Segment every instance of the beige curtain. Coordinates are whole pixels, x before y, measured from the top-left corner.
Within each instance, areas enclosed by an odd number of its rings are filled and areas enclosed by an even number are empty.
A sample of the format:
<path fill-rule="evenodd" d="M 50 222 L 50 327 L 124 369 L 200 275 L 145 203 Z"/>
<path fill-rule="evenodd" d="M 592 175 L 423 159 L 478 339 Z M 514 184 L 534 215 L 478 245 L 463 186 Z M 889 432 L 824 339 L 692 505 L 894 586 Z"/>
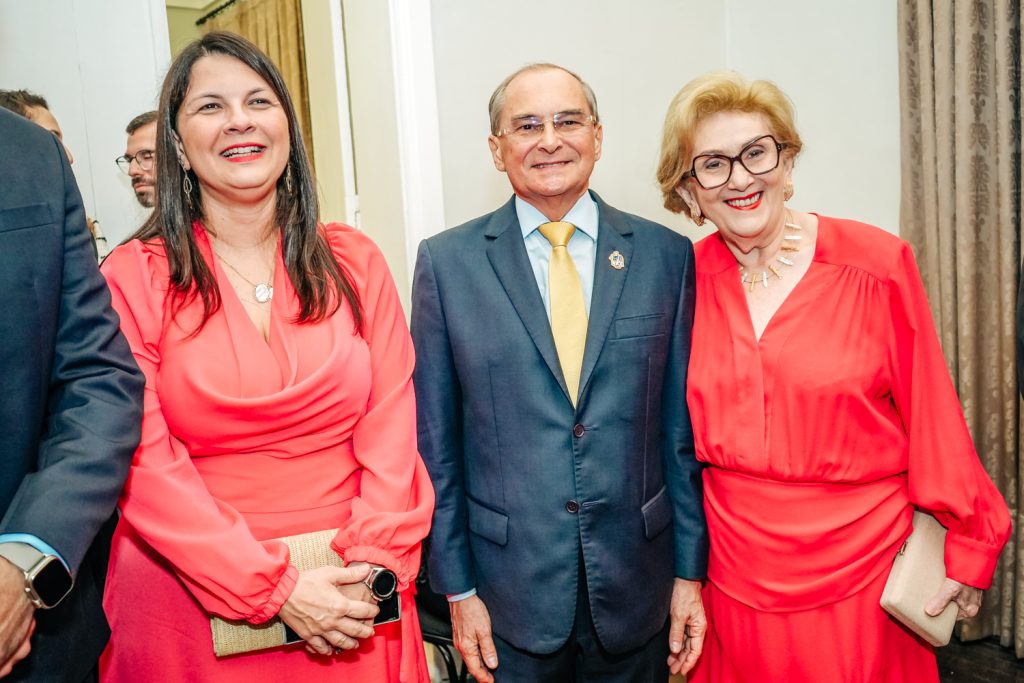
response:
<path fill-rule="evenodd" d="M 239 0 L 206 21 L 201 28 L 206 32 L 221 30 L 237 33 L 251 41 L 266 53 L 279 68 L 290 93 L 302 131 L 307 153 L 312 163 L 312 145 L 303 33 L 300 5 L 300 0 Z"/>
<path fill-rule="evenodd" d="M 1020 3 L 986 0 L 898 0 L 900 65 L 902 178 L 901 233 L 914 246 L 948 364 L 981 460 L 1008 502 L 1015 532 L 1004 552 L 980 616 L 960 628 L 960 637 L 967 640 L 997 635 L 1003 645 L 1015 647 L 1018 656 L 1024 656 L 1024 565 L 1020 503 L 1022 481 L 1020 401 L 1015 380 L 1014 316 L 1020 258 L 1021 180 Z"/>

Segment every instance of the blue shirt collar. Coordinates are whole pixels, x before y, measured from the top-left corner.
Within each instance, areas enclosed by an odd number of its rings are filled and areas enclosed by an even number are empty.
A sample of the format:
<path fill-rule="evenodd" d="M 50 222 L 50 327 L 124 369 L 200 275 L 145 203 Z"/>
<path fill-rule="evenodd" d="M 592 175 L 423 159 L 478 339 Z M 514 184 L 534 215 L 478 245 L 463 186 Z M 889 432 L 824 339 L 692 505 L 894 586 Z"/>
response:
<path fill-rule="evenodd" d="M 598 211 L 596 203 L 587 190 L 561 220 L 572 223 L 579 230 L 596 242 L 598 231 Z M 524 239 L 533 232 L 541 225 L 549 221 L 540 211 L 517 195 L 515 195 L 515 207 L 522 234 Z"/>

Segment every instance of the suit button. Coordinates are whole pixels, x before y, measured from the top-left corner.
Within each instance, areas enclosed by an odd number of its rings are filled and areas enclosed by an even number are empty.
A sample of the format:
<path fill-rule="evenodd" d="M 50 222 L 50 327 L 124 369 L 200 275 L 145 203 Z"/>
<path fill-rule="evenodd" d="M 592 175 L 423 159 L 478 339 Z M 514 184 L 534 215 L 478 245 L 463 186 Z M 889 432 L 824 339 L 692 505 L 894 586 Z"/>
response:
<path fill-rule="evenodd" d="M 571 514 L 575 514 L 579 511 L 580 507 L 579 503 L 574 500 L 569 500 L 565 505 L 565 510 Z"/>
<path fill-rule="evenodd" d="M 584 426 L 581 424 L 576 424 L 573 428 L 573 435 L 578 438 L 582 437 L 586 431 Z"/>

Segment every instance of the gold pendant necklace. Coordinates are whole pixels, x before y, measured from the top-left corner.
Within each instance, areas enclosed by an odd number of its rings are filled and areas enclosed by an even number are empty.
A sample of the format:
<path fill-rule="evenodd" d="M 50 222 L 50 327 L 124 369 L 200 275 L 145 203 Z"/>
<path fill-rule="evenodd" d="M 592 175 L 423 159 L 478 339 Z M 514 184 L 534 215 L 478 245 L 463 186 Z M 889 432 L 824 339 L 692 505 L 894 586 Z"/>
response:
<path fill-rule="evenodd" d="M 765 289 L 769 286 L 769 280 L 773 277 L 781 280 L 783 276 L 780 267 L 771 262 L 764 271 L 757 273 L 747 270 L 745 266 L 739 264 L 739 269 L 741 276 L 741 283 L 748 285 L 748 292 L 753 292 L 756 283 L 760 282 Z M 783 243 L 780 248 L 781 252 L 793 253 L 800 250 L 800 245 L 803 239 L 803 235 L 795 233 L 786 233 L 783 238 Z M 783 266 L 790 267 L 794 265 L 794 261 L 781 253 L 776 256 L 774 260 Z M 789 220 L 785 224 L 786 229 L 802 231 L 803 227 L 796 223 L 790 213 Z"/>

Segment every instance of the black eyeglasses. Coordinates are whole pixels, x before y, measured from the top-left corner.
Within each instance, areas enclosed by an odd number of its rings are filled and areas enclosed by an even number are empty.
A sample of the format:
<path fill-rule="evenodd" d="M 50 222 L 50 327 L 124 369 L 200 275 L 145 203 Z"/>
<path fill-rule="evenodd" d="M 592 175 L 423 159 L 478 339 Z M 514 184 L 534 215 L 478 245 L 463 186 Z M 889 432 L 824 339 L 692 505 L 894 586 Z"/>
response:
<path fill-rule="evenodd" d="M 768 134 L 754 140 L 743 147 L 739 154 L 732 157 L 720 154 L 706 154 L 695 157 L 690 170 L 683 174 L 681 181 L 691 177 L 695 178 L 699 185 L 706 190 L 714 189 L 729 182 L 735 162 L 739 162 L 747 172 L 753 175 L 760 175 L 770 172 L 778 166 L 782 150 L 786 145 L 777 141 L 772 135 Z"/>
<path fill-rule="evenodd" d="M 155 157 L 155 150 L 139 150 L 135 155 L 123 155 L 114 160 L 121 171 L 126 174 L 130 174 L 130 166 L 133 161 L 138 164 L 141 170 L 149 172 L 153 168 Z"/>

